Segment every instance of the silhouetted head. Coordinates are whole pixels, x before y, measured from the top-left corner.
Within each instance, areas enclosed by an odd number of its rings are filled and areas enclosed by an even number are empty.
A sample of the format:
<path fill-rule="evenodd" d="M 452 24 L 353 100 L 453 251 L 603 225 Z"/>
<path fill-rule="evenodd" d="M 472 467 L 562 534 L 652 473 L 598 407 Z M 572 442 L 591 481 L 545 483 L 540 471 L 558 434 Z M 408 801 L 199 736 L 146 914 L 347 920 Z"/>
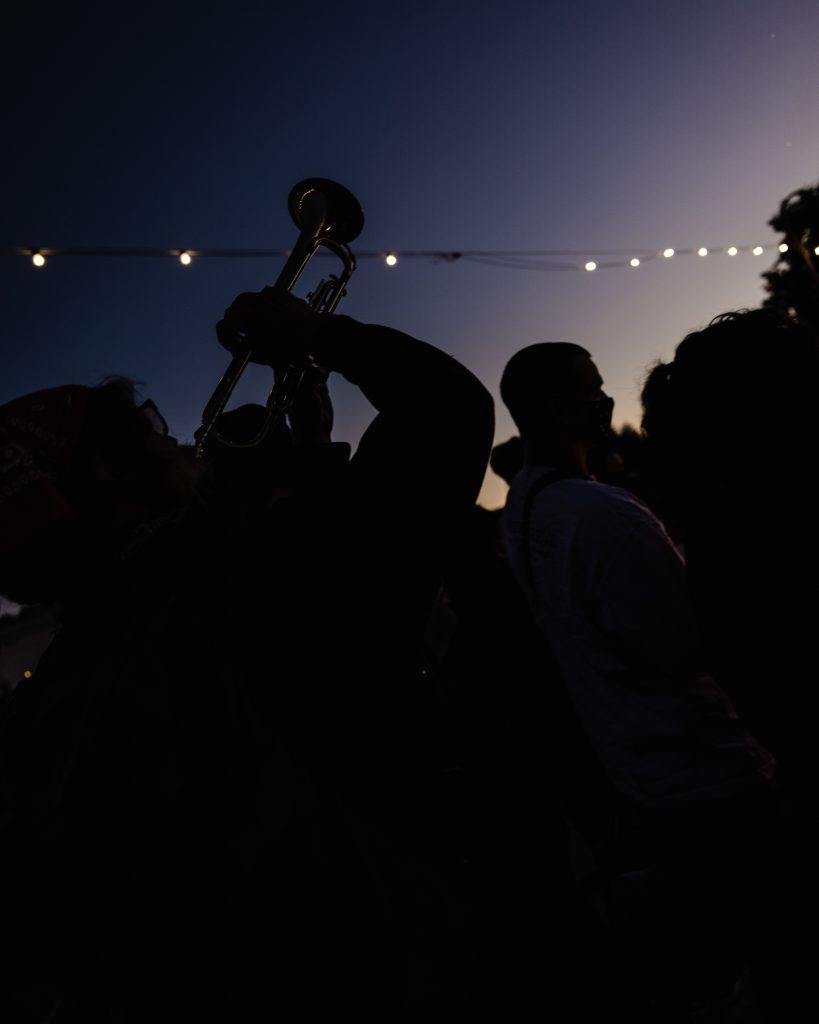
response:
<path fill-rule="evenodd" d="M 51 599 L 61 571 L 82 546 L 92 539 L 104 543 L 144 521 L 177 508 L 189 498 L 199 473 L 191 448 L 182 448 L 168 434 L 165 422 L 152 402 L 138 403 L 134 383 L 117 377 L 95 388 L 71 385 L 35 392 L 0 406 L 0 592 L 27 603 Z"/>
<path fill-rule="evenodd" d="M 540 343 L 524 348 L 511 357 L 503 373 L 500 386 L 501 396 L 520 432 L 528 457 L 533 449 L 541 447 L 582 445 L 590 450 L 609 436 L 613 401 L 602 391 L 603 381 L 589 353 L 580 346 L 568 343 Z"/>
<path fill-rule="evenodd" d="M 722 314 L 702 330 L 688 334 L 678 346 L 671 364 L 658 364 L 650 371 L 642 391 L 643 428 L 654 448 L 662 452 L 685 475 L 725 475 L 733 467 L 745 472 L 765 462 L 772 471 L 776 464 L 814 462 L 819 418 L 816 393 L 819 388 L 819 350 L 816 339 L 802 326 L 773 310 L 766 308 Z"/>

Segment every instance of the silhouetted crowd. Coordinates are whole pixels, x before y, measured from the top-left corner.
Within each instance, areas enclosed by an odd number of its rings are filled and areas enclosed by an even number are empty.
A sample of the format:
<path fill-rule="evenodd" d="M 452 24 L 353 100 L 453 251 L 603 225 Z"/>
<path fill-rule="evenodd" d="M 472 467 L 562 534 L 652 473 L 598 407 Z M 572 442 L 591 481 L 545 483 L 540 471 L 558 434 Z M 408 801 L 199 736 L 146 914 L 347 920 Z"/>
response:
<path fill-rule="evenodd" d="M 520 435 L 493 447 L 493 400 L 474 374 L 437 348 L 392 329 L 313 311 L 289 294 L 268 289 L 237 297 L 216 329 L 221 344 L 281 373 L 293 366 L 304 379 L 286 418 L 249 405 L 222 414 L 200 453 L 170 437 L 160 411 L 125 378 L 41 390 L 0 405 L 0 593 L 23 604 L 55 606 L 61 624 L 32 677 L 17 685 L 0 718 L 0 852 L 2 872 L 0 1019 L 9 1024 L 144 1024 L 196 1021 L 313 1021 L 340 1014 L 362 1020 L 529 1019 L 778 1024 L 807 1019 L 816 1009 L 812 938 L 816 917 L 815 669 L 818 339 L 794 320 L 768 309 L 726 314 L 679 343 L 672 362 L 656 364 L 644 382 L 642 430 L 611 430 L 613 404 L 589 352 L 572 343 L 538 343 L 517 351 L 505 366 L 499 391 Z M 340 373 L 370 401 L 376 414 L 355 450 L 333 440 L 328 374 Z M 475 504 L 487 464 L 510 485 L 505 509 L 490 511 Z"/>

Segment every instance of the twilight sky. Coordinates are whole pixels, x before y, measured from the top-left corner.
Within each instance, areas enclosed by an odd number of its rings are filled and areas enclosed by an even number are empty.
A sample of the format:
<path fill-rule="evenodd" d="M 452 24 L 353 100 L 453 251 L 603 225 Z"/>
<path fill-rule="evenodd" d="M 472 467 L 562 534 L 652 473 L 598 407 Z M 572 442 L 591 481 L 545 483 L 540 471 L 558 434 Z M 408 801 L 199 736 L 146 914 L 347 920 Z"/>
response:
<path fill-rule="evenodd" d="M 581 267 L 590 258 L 601 264 L 597 271 L 528 269 L 406 258 L 390 269 L 379 259 L 362 258 L 340 310 L 362 321 L 391 325 L 444 348 L 473 370 L 496 396 L 499 442 L 515 431 L 496 393 L 500 372 L 514 350 L 537 341 L 573 340 L 590 350 L 616 403 L 615 422 L 639 422 L 639 386 L 647 367 L 719 312 L 761 302 L 761 272 L 774 262 L 776 238 L 767 224 L 785 194 L 819 179 L 819 4 L 814 0 L 689 0 L 685 4 L 500 2 L 280 4 L 237 0 L 233 3 L 33 6 L 6 25 L 3 187 L 0 257 L 4 317 L 0 403 L 28 390 L 69 382 L 94 383 L 110 372 L 134 376 L 164 411 L 176 436 L 189 441 L 227 360 L 212 328 L 235 295 L 274 282 L 283 260 L 201 258 L 184 268 L 173 257 L 53 257 L 38 271 L 14 247 L 288 248 L 297 237 L 286 207 L 291 185 L 310 175 L 334 178 L 356 193 L 367 215 L 358 250 L 572 250 L 555 261 Z M 334 381 L 338 438 L 356 442 L 373 411 L 351 386 Z M 272 375 L 253 370 L 239 397 L 263 401 Z M 490 472 L 480 500 L 500 505 L 506 487 Z M 647 254 L 700 247 L 712 253 L 645 260 Z M 729 245 L 765 247 L 762 256 L 724 254 Z M 640 267 L 604 265 L 643 256 Z"/>

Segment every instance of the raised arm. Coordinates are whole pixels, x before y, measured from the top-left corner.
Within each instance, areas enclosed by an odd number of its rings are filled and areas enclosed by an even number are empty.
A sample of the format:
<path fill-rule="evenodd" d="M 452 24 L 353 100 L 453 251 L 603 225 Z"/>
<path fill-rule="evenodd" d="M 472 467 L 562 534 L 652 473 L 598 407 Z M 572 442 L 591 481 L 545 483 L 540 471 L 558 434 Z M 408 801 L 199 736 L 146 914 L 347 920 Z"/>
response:
<path fill-rule="evenodd" d="M 362 438 L 353 461 L 353 477 L 386 491 L 398 487 L 410 503 L 416 494 L 444 509 L 453 503 L 460 508 L 474 503 L 479 491 L 492 442 L 494 415 L 491 396 L 472 373 L 438 348 L 387 327 L 362 324 L 346 316 L 316 314 L 297 298 L 268 289 L 238 296 L 217 328 L 221 343 L 233 351 L 237 344 L 250 344 L 254 360 L 280 369 L 288 363 L 314 363 L 328 371 L 337 371 L 362 391 L 378 413 Z"/>

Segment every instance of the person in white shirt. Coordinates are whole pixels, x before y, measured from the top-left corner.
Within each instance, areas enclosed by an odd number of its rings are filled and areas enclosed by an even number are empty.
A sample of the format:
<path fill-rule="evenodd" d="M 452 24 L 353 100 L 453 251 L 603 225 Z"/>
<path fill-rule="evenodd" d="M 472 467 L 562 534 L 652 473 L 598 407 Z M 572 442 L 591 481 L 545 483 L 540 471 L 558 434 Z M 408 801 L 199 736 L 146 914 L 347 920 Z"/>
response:
<path fill-rule="evenodd" d="M 586 349 L 571 344 L 541 343 L 520 350 L 506 364 L 500 392 L 521 434 L 525 464 L 512 483 L 503 518 L 504 541 L 513 571 L 556 658 L 577 717 L 611 783 L 617 806 L 621 841 L 605 870 L 629 883 L 625 911 L 636 954 L 650 965 L 663 999 L 704 1000 L 730 991 L 741 970 L 739 890 L 747 879 L 737 864 L 740 849 L 762 850 L 772 811 L 774 760 L 740 722 L 727 697 L 703 668 L 680 555 L 657 517 L 630 492 L 594 481 L 588 471 L 588 455 L 609 436 L 613 401 L 604 393 L 601 375 Z M 742 859 L 743 871 L 755 871 L 754 857 Z M 652 957 L 659 940 L 663 956 Z"/>

